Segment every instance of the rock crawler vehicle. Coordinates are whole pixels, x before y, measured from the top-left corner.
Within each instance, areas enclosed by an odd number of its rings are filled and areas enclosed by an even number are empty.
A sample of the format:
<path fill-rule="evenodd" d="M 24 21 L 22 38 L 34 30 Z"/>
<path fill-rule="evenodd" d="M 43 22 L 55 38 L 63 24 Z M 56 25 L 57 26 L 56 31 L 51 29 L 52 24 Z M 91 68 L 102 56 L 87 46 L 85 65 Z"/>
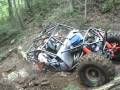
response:
<path fill-rule="evenodd" d="M 48 68 L 52 67 L 53 68 L 58 71 L 69 71 L 74 70 L 74 69 L 78 71 L 78 74 L 80 79 L 83 84 L 88 86 L 91 87 L 99 86 L 104 84 L 108 82 L 114 78 L 116 74 L 114 64 L 113 66 L 112 61 L 115 61 L 119 59 L 120 55 L 120 45 L 119 47 L 120 39 L 120 34 L 117 32 L 106 32 L 100 29 L 94 28 L 90 28 L 87 30 L 79 30 L 73 27 L 58 23 L 53 25 L 53 24 L 46 27 L 43 32 L 42 32 L 34 39 L 32 44 L 28 50 L 27 55 L 28 61 L 36 63 L 43 63 L 38 60 L 39 53 L 40 54 L 41 53 L 45 54 L 45 56 L 47 59 L 49 63 L 50 64 L 44 64 L 45 67 Z M 66 65 L 65 69 L 55 68 L 57 67 L 56 63 L 54 66 L 54 60 L 60 62 L 64 61 Z"/>

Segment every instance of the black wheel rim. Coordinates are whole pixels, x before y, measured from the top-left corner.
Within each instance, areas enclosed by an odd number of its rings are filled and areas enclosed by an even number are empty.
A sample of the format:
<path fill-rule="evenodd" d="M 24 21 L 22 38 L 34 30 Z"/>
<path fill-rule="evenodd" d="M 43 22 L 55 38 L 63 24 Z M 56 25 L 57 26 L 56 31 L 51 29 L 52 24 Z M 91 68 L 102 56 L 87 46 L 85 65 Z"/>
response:
<path fill-rule="evenodd" d="M 95 83 L 99 81 L 101 78 L 101 73 L 99 69 L 95 67 L 90 67 L 86 69 L 85 75 L 88 80 L 92 82 L 96 82 Z"/>

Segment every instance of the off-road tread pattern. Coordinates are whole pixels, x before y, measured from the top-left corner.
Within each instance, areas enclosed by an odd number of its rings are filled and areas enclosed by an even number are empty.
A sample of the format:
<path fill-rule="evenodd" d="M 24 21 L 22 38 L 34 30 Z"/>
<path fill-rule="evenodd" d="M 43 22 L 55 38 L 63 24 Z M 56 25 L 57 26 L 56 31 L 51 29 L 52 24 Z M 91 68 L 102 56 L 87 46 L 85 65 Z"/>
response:
<path fill-rule="evenodd" d="M 90 64 L 95 65 L 102 68 L 102 69 L 106 76 L 106 80 L 105 83 L 106 83 L 112 80 L 116 74 L 114 65 L 113 65 L 111 61 L 103 56 L 95 53 L 91 53 L 89 54 L 84 56 L 80 58 L 80 65 L 78 67 L 78 73 L 80 76 L 81 71 L 85 65 L 86 65 Z M 82 84 L 85 84 L 84 81 L 80 81 L 84 83 Z M 88 85 L 86 86 L 90 86 L 90 87 L 92 86 Z M 98 85 L 96 86 L 100 86 L 102 85 Z"/>
<path fill-rule="evenodd" d="M 112 32 L 108 32 L 107 36 L 107 40 L 108 42 L 112 42 L 116 41 L 118 41 L 116 42 L 120 44 L 120 31 L 110 31 Z"/>

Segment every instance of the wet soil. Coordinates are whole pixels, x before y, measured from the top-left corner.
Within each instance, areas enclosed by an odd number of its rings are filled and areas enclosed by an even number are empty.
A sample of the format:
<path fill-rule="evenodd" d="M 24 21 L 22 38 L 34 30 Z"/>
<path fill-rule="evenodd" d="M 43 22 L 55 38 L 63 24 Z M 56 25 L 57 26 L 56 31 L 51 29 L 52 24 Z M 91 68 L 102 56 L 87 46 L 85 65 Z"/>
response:
<path fill-rule="evenodd" d="M 70 86 L 71 85 L 72 85 L 82 90 L 89 90 L 90 88 L 83 86 L 80 81 L 76 71 L 74 72 L 56 72 L 52 71 L 42 72 L 38 71 L 33 68 L 32 64 L 31 64 L 26 61 L 21 57 L 17 54 L 13 52 L 8 58 L 5 59 L 7 60 L 2 61 L 0 67 L 0 90 L 63 90 L 65 88 Z M 30 76 L 24 77 L 20 77 L 16 79 L 13 81 L 12 81 L 6 79 L 2 79 L 4 78 L 9 74 L 12 72 L 18 71 L 19 70 L 24 68 L 26 70 L 29 75 Z"/>

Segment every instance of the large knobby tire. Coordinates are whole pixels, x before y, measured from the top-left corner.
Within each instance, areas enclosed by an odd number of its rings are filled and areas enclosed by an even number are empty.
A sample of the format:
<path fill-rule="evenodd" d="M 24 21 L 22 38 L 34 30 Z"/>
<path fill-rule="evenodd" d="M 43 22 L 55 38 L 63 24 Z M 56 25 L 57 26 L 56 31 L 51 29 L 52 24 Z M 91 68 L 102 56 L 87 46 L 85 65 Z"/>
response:
<path fill-rule="evenodd" d="M 88 87 L 93 87 L 100 86 L 110 81 L 114 78 L 116 73 L 115 72 L 115 68 L 111 61 L 106 58 L 103 58 L 105 57 L 98 55 L 100 54 L 91 53 L 87 55 L 86 55 L 81 58 L 80 59 L 80 63 L 78 67 L 78 74 L 80 78 L 80 81 L 85 85 L 90 86 Z"/>
<path fill-rule="evenodd" d="M 112 32 L 108 32 L 107 35 L 107 41 L 111 43 L 116 42 L 120 44 L 120 31 L 110 31 Z"/>
<path fill-rule="evenodd" d="M 110 43 L 115 43 L 119 45 L 120 47 L 120 32 L 118 31 L 110 31 L 112 32 L 108 32 L 107 37 L 107 41 Z M 115 58 L 111 60 L 118 61 L 120 61 L 120 50 L 114 53 L 115 54 Z"/>

